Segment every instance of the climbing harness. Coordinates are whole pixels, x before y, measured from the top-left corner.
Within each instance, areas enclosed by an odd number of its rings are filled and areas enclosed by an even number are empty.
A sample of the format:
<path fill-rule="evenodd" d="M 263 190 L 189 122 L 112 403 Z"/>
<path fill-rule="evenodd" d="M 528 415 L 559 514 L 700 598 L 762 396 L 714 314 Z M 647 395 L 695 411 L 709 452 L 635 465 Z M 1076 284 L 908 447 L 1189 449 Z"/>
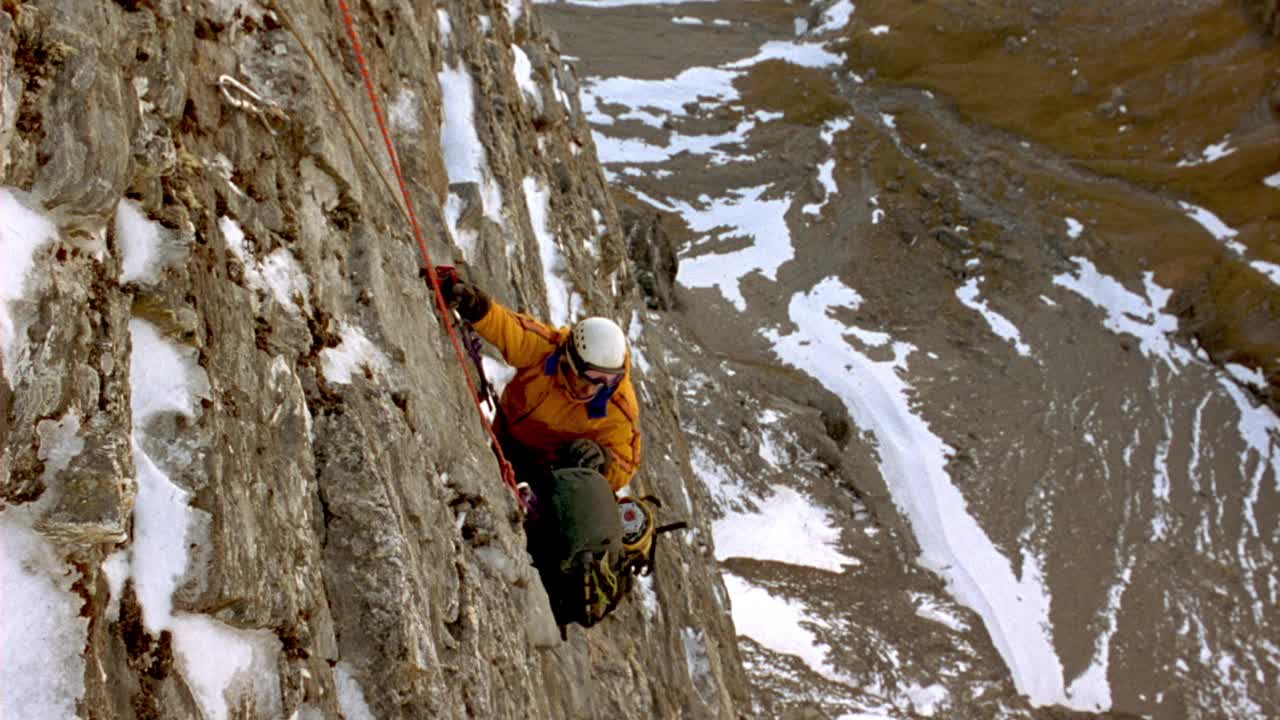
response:
<path fill-rule="evenodd" d="M 490 445 L 497 459 L 503 479 L 524 512 L 529 509 L 524 497 L 518 490 L 514 469 L 503 452 L 494 428 L 483 412 L 481 390 L 466 369 L 462 342 L 460 338 L 459 323 L 454 317 L 443 296 L 440 278 L 430 256 L 403 173 L 372 79 L 347 0 L 337 0 L 374 115 L 377 121 L 391 165 L 400 189 L 409 222 L 427 272 L 427 277 L 433 292 L 439 314 L 449 336 L 484 428 L 490 437 Z"/>

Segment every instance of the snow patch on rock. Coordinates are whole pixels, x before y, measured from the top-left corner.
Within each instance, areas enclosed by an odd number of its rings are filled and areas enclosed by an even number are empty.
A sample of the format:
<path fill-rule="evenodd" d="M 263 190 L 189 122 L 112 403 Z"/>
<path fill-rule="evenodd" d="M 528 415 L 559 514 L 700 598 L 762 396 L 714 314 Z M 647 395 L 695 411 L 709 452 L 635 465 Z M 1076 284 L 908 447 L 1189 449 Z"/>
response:
<path fill-rule="evenodd" d="M 6 377 L 13 378 L 24 344 L 25 322 L 15 318 L 14 306 L 27 300 L 27 279 L 34 265 L 36 251 L 57 237 L 57 229 L 43 214 L 26 206 L 9 189 L 0 187 L 0 256 L 4 260 L 0 264 L 0 365 Z"/>

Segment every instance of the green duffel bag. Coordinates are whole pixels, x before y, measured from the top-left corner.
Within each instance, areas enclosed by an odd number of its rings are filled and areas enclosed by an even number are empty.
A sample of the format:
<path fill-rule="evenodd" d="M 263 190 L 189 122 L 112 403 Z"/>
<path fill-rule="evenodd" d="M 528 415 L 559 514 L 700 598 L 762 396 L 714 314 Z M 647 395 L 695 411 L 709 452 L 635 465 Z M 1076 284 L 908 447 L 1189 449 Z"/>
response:
<path fill-rule="evenodd" d="M 534 509 L 526 523 L 529 549 L 551 601 L 553 613 L 564 638 L 567 625 L 574 623 L 590 628 L 610 613 L 630 588 L 630 574 L 621 572 L 623 560 L 623 529 L 615 496 L 606 478 L 593 470 L 571 468 L 552 471 L 533 485 Z"/>

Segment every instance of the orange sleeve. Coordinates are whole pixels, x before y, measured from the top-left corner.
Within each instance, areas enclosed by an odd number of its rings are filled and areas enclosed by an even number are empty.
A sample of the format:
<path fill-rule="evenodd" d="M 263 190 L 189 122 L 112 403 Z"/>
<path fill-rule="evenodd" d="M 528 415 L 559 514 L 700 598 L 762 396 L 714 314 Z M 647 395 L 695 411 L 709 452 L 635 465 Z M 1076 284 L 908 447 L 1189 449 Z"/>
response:
<path fill-rule="evenodd" d="M 633 431 L 629 442 L 619 444 L 605 443 L 611 454 L 611 462 L 606 475 L 610 485 L 615 492 L 629 484 L 638 468 L 638 463 L 641 446 L 641 440 L 639 431 Z"/>
<path fill-rule="evenodd" d="M 598 441 L 607 448 L 611 456 L 611 461 L 605 476 L 615 492 L 630 483 L 639 466 L 642 441 L 639 425 L 638 408 L 631 394 L 627 393 L 620 397 L 615 397 L 611 404 L 618 410 L 624 421 L 613 425 Z"/>
<path fill-rule="evenodd" d="M 519 368 L 529 366 L 549 354 L 559 342 L 559 334 L 553 329 L 527 315 L 514 312 L 495 301 L 491 301 L 489 312 L 473 325 L 479 335 L 497 347 L 509 365 Z"/>

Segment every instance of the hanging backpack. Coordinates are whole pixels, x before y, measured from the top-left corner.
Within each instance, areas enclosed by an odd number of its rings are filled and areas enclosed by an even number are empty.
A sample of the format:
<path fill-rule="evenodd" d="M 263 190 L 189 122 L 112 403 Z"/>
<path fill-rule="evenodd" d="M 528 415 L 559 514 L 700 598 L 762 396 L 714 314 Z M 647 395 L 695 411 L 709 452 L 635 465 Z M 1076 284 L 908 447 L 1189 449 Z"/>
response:
<path fill-rule="evenodd" d="M 533 486 L 534 508 L 525 522 L 529 549 L 551 603 L 551 608 L 563 639 L 567 638 L 567 626 L 574 622 L 588 629 L 607 617 L 630 592 L 635 576 L 652 572 L 657 535 L 687 526 L 683 522 L 661 527 L 656 527 L 656 509 L 661 503 L 655 498 L 616 498 L 606 479 L 594 470 L 579 468 L 553 470 Z"/>
<path fill-rule="evenodd" d="M 567 468 L 552 471 L 532 485 L 536 511 L 530 513 L 526 522 L 529 550 L 551 602 L 553 614 L 564 638 L 567 625 L 574 623 L 590 628 L 613 610 L 625 592 L 617 571 L 622 561 L 622 527 L 612 489 L 605 478 L 593 470 L 581 468 Z"/>

